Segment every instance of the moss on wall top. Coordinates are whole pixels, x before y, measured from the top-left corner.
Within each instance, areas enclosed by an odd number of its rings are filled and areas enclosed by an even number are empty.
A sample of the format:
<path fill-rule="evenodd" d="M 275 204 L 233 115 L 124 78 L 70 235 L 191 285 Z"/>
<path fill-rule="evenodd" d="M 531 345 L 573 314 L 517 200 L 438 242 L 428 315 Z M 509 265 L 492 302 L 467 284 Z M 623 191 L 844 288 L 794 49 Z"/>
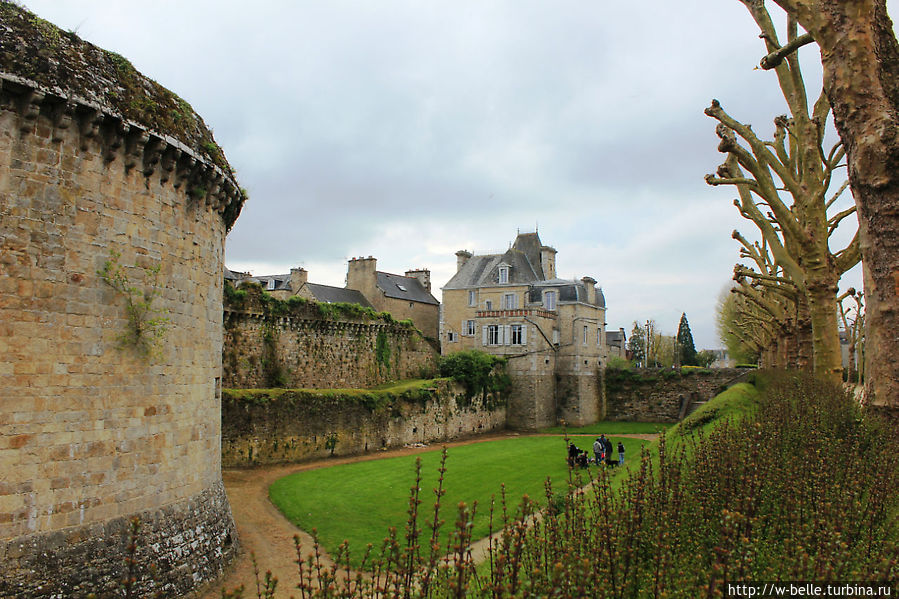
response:
<path fill-rule="evenodd" d="M 398 330 L 406 329 L 422 336 L 411 320 L 395 320 L 389 312 L 379 312 L 371 308 L 351 303 L 326 303 L 295 296 L 285 300 L 276 298 L 263 289 L 258 283 L 243 282 L 238 289 L 234 287 L 229 280 L 224 282 L 223 306 L 225 310 L 260 312 L 271 318 L 293 316 L 303 318 L 352 322 L 378 322 L 391 325 Z"/>
<path fill-rule="evenodd" d="M 222 389 L 222 402 L 236 402 L 246 404 L 264 406 L 274 402 L 300 403 L 337 401 L 358 404 L 372 411 L 382 410 L 398 401 L 421 404 L 433 399 L 439 388 L 448 383 L 448 379 L 416 379 L 383 385 L 369 389 Z"/>
<path fill-rule="evenodd" d="M 11 2 L 0 0 L 0 71 L 33 81 L 43 87 L 57 90 L 64 97 L 75 96 L 94 103 L 107 111 L 144 126 L 150 130 L 176 139 L 198 155 L 207 159 L 233 178 L 233 171 L 203 120 L 188 103 L 169 90 L 139 73 L 127 59 L 116 53 L 104 50 L 81 39 L 73 32 L 63 30 Z"/>

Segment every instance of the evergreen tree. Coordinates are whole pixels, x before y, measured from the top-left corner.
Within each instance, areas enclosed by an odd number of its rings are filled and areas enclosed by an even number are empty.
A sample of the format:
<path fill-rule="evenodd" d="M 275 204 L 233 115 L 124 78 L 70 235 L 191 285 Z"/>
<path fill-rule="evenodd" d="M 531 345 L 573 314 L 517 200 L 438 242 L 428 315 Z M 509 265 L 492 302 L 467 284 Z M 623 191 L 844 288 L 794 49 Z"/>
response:
<path fill-rule="evenodd" d="M 685 313 L 682 313 L 678 329 L 676 340 L 677 349 L 680 365 L 697 365 L 696 354 L 697 354 L 688 322 Z"/>
<path fill-rule="evenodd" d="M 645 367 L 645 360 L 646 330 L 635 320 L 633 326 L 626 348 L 631 354 L 630 358 L 636 363 Z"/>

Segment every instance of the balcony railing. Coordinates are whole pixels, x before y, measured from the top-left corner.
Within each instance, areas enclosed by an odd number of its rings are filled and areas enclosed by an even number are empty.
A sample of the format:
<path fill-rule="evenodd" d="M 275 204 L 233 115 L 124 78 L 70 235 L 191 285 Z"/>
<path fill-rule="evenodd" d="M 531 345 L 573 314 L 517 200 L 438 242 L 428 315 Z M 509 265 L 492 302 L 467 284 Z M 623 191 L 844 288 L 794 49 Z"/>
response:
<path fill-rule="evenodd" d="M 505 310 L 481 310 L 476 312 L 476 318 L 493 318 L 516 317 L 534 317 L 552 319 L 557 319 L 557 313 L 541 309 L 507 309 Z"/>

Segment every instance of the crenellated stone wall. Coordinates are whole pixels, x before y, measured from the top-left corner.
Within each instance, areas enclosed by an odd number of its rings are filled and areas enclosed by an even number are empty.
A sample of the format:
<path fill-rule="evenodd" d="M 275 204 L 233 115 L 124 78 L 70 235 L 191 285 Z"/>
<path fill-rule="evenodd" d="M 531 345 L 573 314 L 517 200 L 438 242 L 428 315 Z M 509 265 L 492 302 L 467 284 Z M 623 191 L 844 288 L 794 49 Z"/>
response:
<path fill-rule="evenodd" d="M 259 286 L 244 286 L 241 299 L 226 300 L 224 318 L 224 342 L 223 347 L 224 387 L 245 389 L 277 387 L 300 388 L 365 388 L 396 380 L 431 377 L 435 374 L 438 350 L 412 326 L 388 319 L 369 310 L 342 311 L 330 304 L 320 305 L 313 301 L 295 300 L 284 302 L 265 297 Z"/>
<path fill-rule="evenodd" d="M 223 394 L 223 414 L 222 458 L 224 467 L 241 467 L 282 462 L 293 462 L 337 456 L 362 454 L 412 443 L 436 443 L 505 429 L 506 411 L 504 403 L 490 396 L 485 403 L 479 398 L 468 400 L 460 386 L 446 379 L 438 379 L 397 391 L 225 390 Z"/>
<path fill-rule="evenodd" d="M 139 593 L 178 597 L 217 575 L 237 549 L 237 538 L 220 475 L 220 415 L 222 259 L 225 233 L 241 209 L 243 195 L 207 132 L 154 129 L 164 123 L 148 114 L 128 116 L 106 96 L 127 87 L 136 103 L 143 99 L 154 110 L 177 97 L 120 64 L 121 59 L 57 29 L 11 3 L 0 3 L 0 240 L 0 564 L 0 597 L 114 596 L 124 575 L 124 540 L 130 519 L 140 518 L 142 529 L 137 558 L 142 568 L 156 564 L 156 577 L 140 582 Z M 153 303 L 168 320 L 162 340 L 148 355 L 123 338 L 133 326 L 133 310 L 101 273 L 110 260 L 118 264 L 126 281 L 141 293 L 158 290 Z M 202 122 L 182 100 L 183 119 L 200 128 Z M 146 270 L 158 268 L 157 288 Z M 68 59 L 94 64 L 83 69 Z M 210 143 L 202 152 L 195 144 Z"/>

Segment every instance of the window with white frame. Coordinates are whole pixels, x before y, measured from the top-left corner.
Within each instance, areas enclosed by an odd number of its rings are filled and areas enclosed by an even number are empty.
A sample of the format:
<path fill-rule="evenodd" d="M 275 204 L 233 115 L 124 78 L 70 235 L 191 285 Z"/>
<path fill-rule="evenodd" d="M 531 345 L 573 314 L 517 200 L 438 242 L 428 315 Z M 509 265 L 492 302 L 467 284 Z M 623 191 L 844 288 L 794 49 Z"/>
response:
<path fill-rule="evenodd" d="M 520 324 L 514 324 L 510 326 L 510 344 L 515 345 L 522 345 L 526 343 L 526 329 L 524 325 Z"/>
<path fill-rule="evenodd" d="M 505 284 L 509 282 L 509 266 L 500 266 L 498 273 L 498 282 L 501 284 Z"/>
<path fill-rule="evenodd" d="M 468 307 L 472 307 L 476 306 L 477 302 L 477 292 L 474 290 L 469 290 L 468 293 Z"/>
<path fill-rule="evenodd" d="M 467 336 L 475 336 L 476 325 L 474 320 L 466 320 L 463 326 L 463 334 Z"/>
<path fill-rule="evenodd" d="M 447 336 L 449 342 L 457 342 L 458 340 L 458 336 L 456 332 L 449 332 L 448 331 Z"/>
<path fill-rule="evenodd" d="M 583 343 L 585 346 L 588 342 L 588 326 L 584 325 L 586 326 L 583 326 Z"/>
<path fill-rule="evenodd" d="M 597 343 L 598 347 L 602 343 L 603 329 L 601 328 L 597 328 Z"/>
<path fill-rule="evenodd" d="M 486 345 L 498 345 L 502 344 L 502 327 L 499 325 L 487 325 L 486 330 Z"/>
<path fill-rule="evenodd" d="M 492 300 L 486 300 L 485 303 L 485 307 L 488 311 L 493 309 L 493 304 Z"/>
<path fill-rule="evenodd" d="M 516 294 L 504 294 L 503 299 L 503 309 L 509 310 L 513 309 L 517 309 L 518 305 L 518 299 Z"/>
<path fill-rule="evenodd" d="M 276 286 L 276 279 L 268 279 L 267 284 L 267 290 L 274 290 Z"/>
<path fill-rule="evenodd" d="M 556 302 L 557 296 L 556 291 L 547 291 L 544 295 L 544 308 L 547 310 L 556 310 Z"/>

